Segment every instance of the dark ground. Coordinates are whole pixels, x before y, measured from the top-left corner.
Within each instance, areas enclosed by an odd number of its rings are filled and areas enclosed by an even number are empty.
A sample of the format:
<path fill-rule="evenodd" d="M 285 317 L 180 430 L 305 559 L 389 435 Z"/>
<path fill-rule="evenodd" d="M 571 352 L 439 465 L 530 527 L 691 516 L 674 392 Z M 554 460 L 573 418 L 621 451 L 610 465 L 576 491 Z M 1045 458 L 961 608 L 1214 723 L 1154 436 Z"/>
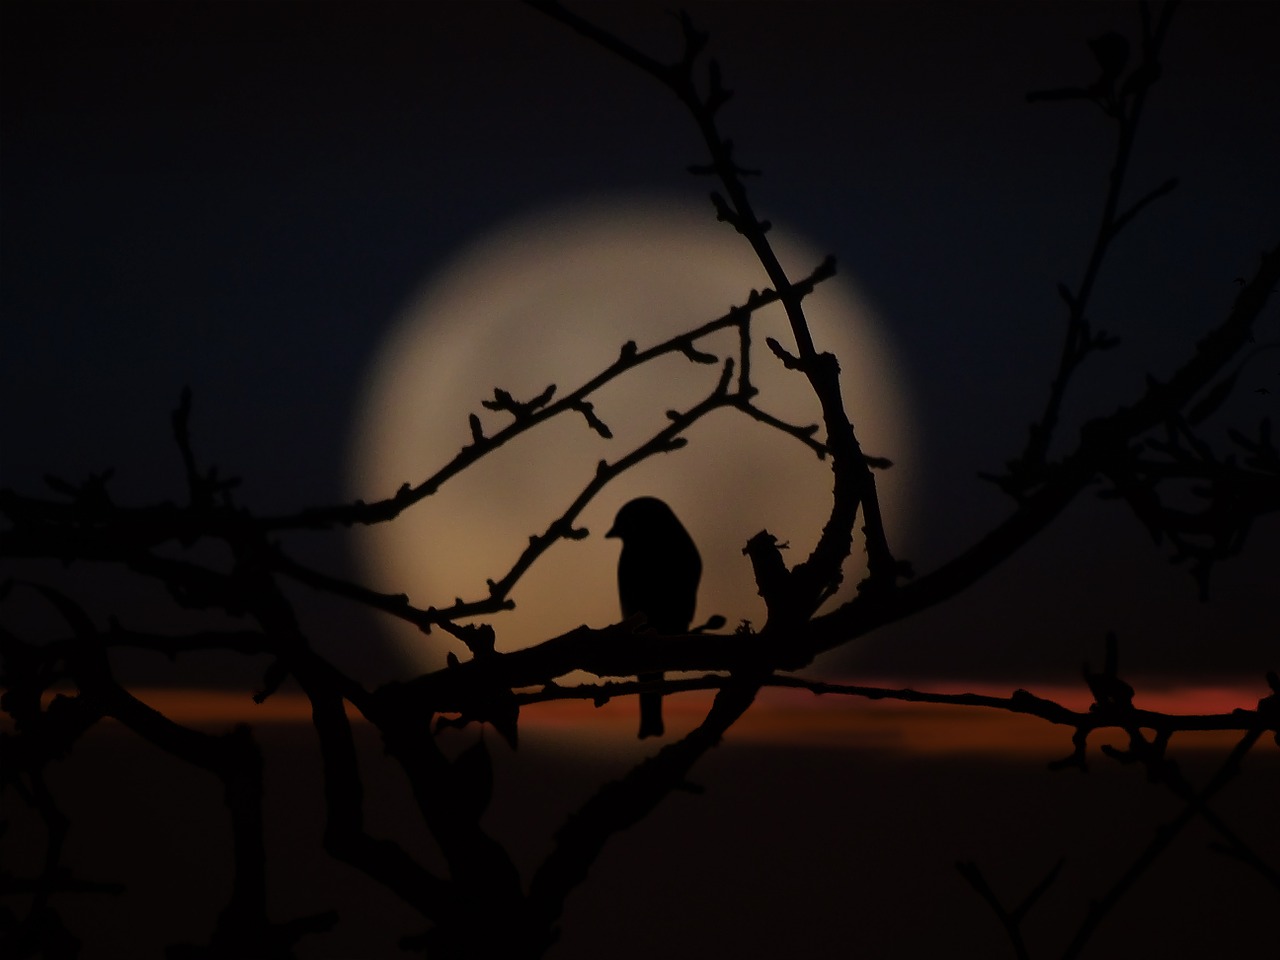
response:
<path fill-rule="evenodd" d="M 1039 760 L 909 756 L 881 750 L 735 745 L 730 739 L 694 771 L 706 793 L 674 795 L 651 818 L 612 842 L 570 904 L 556 958 L 849 957 L 1007 957 L 1013 955 L 993 915 L 956 872 L 956 859 L 975 859 L 1006 904 L 1015 904 L 1062 855 L 1067 866 L 1027 926 L 1033 957 L 1058 957 L 1091 899 L 1101 895 L 1177 808 L 1167 793 L 1146 783 L 1141 773 L 1098 758 L 1088 775 L 1048 772 Z M 90 734 L 50 778 L 74 824 L 68 854 L 80 876 L 127 882 L 127 896 L 67 896 L 61 901 L 70 925 L 86 944 L 84 958 L 156 958 L 171 941 L 207 937 L 229 887 L 228 831 L 215 780 L 201 771 L 176 765 L 117 726 L 104 725 Z M 344 920 L 333 933 L 304 940 L 301 956 L 310 958 L 395 958 L 399 937 L 418 930 L 413 915 L 361 875 L 319 853 L 321 829 L 318 762 L 305 726 L 276 723 L 260 728 L 268 763 L 268 817 L 275 917 L 280 919 L 337 907 Z M 1242 865 L 1210 850 L 1211 832 L 1196 822 L 1101 927 L 1085 958 L 1261 956 L 1274 940 L 1278 893 Z M 572 757 L 549 747 L 532 735 L 513 758 L 503 747 L 498 792 L 487 822 L 525 869 L 547 850 L 551 832 L 603 779 L 621 774 L 629 758 L 597 751 Z M 1268 742 L 1214 806 L 1273 865 L 1280 857 L 1274 814 L 1280 790 L 1280 753 Z M 366 750 L 371 818 L 380 835 L 404 837 L 423 855 L 430 848 L 368 727 L 359 728 Z M 39 836 L 21 804 L 10 799 L 4 860 L 16 871 Z M 1192 753 L 1185 768 L 1201 783 L 1210 771 L 1209 753 Z"/>

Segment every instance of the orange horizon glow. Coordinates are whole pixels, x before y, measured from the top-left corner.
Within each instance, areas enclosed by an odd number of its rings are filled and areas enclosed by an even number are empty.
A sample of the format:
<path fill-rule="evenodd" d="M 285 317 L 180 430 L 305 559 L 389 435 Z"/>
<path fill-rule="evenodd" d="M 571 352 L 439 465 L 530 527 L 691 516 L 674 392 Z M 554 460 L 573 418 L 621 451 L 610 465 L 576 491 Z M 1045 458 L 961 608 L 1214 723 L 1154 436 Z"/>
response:
<path fill-rule="evenodd" d="M 984 707 L 866 699 L 844 695 L 818 695 L 796 688 L 766 688 L 749 711 L 730 729 L 725 742 L 742 745 L 868 749 L 917 756 L 1055 757 L 1071 752 L 1070 729 L 1035 717 Z M 522 741 L 568 752 L 651 750 L 660 744 L 634 740 L 637 717 L 634 696 L 617 697 L 598 707 L 586 700 L 564 700 L 524 705 L 520 725 Z M 138 698 L 177 723 L 212 729 L 240 724 L 306 724 L 312 719 L 309 701 L 301 692 L 280 691 L 261 704 L 255 704 L 247 691 L 153 687 L 133 691 Z M 1267 691 L 1263 685 L 1223 684 L 1189 687 L 1155 687 L 1134 697 L 1137 708 L 1177 715 L 1228 714 L 1236 709 L 1252 709 Z M 697 725 L 706 714 L 713 693 L 702 691 L 669 695 L 664 706 L 668 727 L 667 743 Z M 1174 736 L 1174 749 L 1223 749 L 1240 736 L 1238 731 L 1185 731 Z M 1074 710 L 1088 709 L 1089 695 L 1079 685 L 1043 685 L 1031 692 Z M 1006 698 L 1012 687 L 989 684 L 960 684 L 953 682 L 913 685 L 937 693 L 973 693 Z M 1091 737 L 1091 745 L 1122 742 L 1119 731 L 1100 731 Z M 350 704 L 347 713 L 356 724 L 366 722 Z"/>

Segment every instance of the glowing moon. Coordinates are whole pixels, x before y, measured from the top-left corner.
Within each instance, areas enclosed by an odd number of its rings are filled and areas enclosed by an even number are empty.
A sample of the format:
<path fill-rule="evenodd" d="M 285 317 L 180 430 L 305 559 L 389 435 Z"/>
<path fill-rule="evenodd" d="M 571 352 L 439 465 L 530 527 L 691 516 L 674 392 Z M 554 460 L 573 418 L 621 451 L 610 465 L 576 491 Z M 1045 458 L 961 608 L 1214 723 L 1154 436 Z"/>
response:
<path fill-rule="evenodd" d="M 477 413 L 490 435 L 510 421 L 510 415 L 481 408 L 497 386 L 526 401 L 554 382 L 563 396 L 613 362 L 628 339 L 643 349 L 723 314 L 769 283 L 743 238 L 705 213 L 651 200 L 564 206 L 509 225 L 463 253 L 407 306 L 374 359 L 356 419 L 350 459 L 349 493 L 369 501 L 390 496 L 404 483 L 419 484 L 471 441 L 467 414 Z M 497 629 L 499 649 L 516 649 L 584 624 L 603 626 L 619 619 L 615 580 L 618 543 L 602 538 L 619 506 L 637 495 L 658 495 L 670 504 L 699 544 L 704 566 L 696 623 L 713 614 L 762 624 L 764 611 L 741 546 L 763 527 L 790 545 L 789 562 L 801 561 L 815 543 L 830 504 L 831 469 L 800 442 L 732 410 L 721 410 L 690 429 L 686 448 L 652 458 L 613 481 L 576 520 L 591 536 L 555 544 L 525 575 L 511 594 L 517 608 L 486 619 Z M 590 398 L 615 437 L 604 440 L 577 413 L 565 413 L 497 450 L 393 522 L 353 532 L 367 583 L 386 592 L 405 593 L 422 608 L 487 597 L 486 579 L 501 579 L 528 543 L 572 502 L 602 460 L 614 461 L 668 422 L 665 411 L 688 408 L 712 391 L 722 366 L 696 364 L 677 353 L 631 371 Z M 914 457 L 907 400 L 883 332 L 848 280 L 837 276 L 804 301 L 817 346 L 840 357 L 846 403 L 865 450 L 898 463 L 879 482 L 886 522 L 900 541 L 906 518 L 905 486 Z M 767 334 L 794 349 L 782 310 L 777 304 L 755 315 L 752 372 L 762 410 L 797 424 L 819 422 L 818 406 L 801 374 L 785 370 L 763 344 Z M 440 631 L 429 637 L 398 622 L 396 638 L 411 671 L 438 667 L 453 642 Z M 782 236 L 774 242 L 793 280 L 807 275 L 823 258 L 813 249 Z M 698 349 L 724 358 L 737 355 L 737 334 L 729 329 L 697 342 Z M 860 543 L 846 572 L 845 597 L 862 576 Z"/>

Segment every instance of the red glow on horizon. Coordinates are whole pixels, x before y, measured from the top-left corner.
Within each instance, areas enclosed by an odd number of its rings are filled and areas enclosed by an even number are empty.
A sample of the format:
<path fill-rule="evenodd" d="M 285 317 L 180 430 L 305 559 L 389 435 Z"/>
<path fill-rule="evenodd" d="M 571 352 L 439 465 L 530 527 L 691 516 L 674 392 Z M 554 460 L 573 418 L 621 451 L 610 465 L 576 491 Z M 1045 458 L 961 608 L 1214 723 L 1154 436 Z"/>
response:
<path fill-rule="evenodd" d="M 868 699 L 840 694 L 816 695 L 804 689 L 770 687 L 725 737 L 730 744 L 882 750 L 917 755 L 1054 756 L 1070 752 L 1070 729 L 1035 717 L 982 707 Z M 526 705 L 521 712 L 521 739 L 561 750 L 628 750 L 640 745 L 633 739 L 637 720 L 634 698 L 623 696 L 596 707 L 586 700 L 564 700 Z M 303 724 L 311 722 L 311 707 L 305 696 L 295 691 L 281 691 L 257 705 L 248 693 L 217 689 L 147 688 L 136 691 L 138 698 L 177 723 L 215 731 L 237 724 Z M 1228 714 L 1235 709 L 1252 709 L 1267 691 L 1251 686 L 1222 684 L 1212 686 L 1151 688 L 1134 696 L 1136 707 L 1176 715 Z M 701 692 L 669 695 L 664 706 L 670 739 L 692 729 L 706 715 L 713 693 Z M 1075 710 L 1087 709 L 1090 695 L 1079 686 L 1041 685 L 1031 692 Z M 1173 745 L 1183 748 L 1221 748 L 1240 734 L 1231 731 L 1177 733 Z M 910 685 L 937 693 L 972 693 L 1007 698 L 1010 687 L 949 682 Z M 1094 742 L 1121 742 L 1122 733 L 1111 731 L 1095 734 Z M 363 722 L 358 712 L 348 704 L 348 713 L 354 722 Z"/>

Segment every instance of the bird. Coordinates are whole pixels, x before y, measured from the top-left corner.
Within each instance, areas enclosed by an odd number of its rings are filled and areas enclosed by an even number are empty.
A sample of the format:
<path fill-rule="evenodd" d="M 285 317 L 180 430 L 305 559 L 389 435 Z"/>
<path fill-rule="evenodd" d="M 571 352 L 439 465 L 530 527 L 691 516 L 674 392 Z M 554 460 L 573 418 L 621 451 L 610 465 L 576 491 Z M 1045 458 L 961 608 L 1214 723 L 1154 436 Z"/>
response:
<path fill-rule="evenodd" d="M 618 587 L 621 610 L 624 620 L 642 613 L 649 628 L 660 634 L 679 634 L 687 631 L 694 614 L 702 567 L 700 555 L 692 538 L 668 505 L 656 497 L 640 497 L 623 504 L 606 536 L 623 541 L 618 566 Z M 639 738 L 663 735 L 662 696 L 657 693 L 643 693 L 639 695 L 640 707 Z M 662 673 L 638 675 L 641 682 L 661 681 Z"/>

